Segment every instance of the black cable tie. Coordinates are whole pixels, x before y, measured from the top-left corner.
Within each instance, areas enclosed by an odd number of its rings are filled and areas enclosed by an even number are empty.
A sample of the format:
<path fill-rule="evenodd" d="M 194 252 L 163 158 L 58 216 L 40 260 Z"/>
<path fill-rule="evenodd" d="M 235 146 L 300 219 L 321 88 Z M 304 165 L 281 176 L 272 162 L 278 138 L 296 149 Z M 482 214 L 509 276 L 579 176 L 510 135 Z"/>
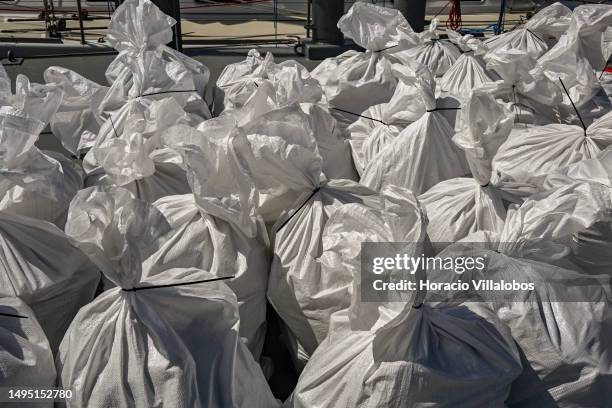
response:
<path fill-rule="evenodd" d="M 567 96 L 570 101 L 572 106 L 576 113 L 581 123 L 584 130 L 584 135 L 587 136 L 586 132 L 587 128 L 579 112 L 570 96 L 568 91 L 563 82 L 561 78 L 559 78 L 559 80 Z"/>
<path fill-rule="evenodd" d="M 145 94 L 141 94 L 138 98 L 150 96 L 165 94 L 174 93 L 197 93 L 198 91 L 194 89 L 190 90 L 176 90 L 162 91 L 149 93 Z"/>
<path fill-rule="evenodd" d="M 282 224 L 276 231 L 277 233 L 295 216 L 314 196 L 320 189 L 322 187 L 318 187 L 316 188 L 315 188 L 307 199 L 289 216 L 287 220 L 285 220 Z"/>
<path fill-rule="evenodd" d="M 236 276 L 229 276 L 227 277 L 220 277 L 209 279 L 202 280 L 198 281 L 186 282 L 172 284 L 160 285 L 147 286 L 130 288 L 129 289 L 123 288 L 120 290 L 130 292 L 143 290 L 152 289 L 172 287 L 191 285 L 210 282 L 226 280 L 232 279 Z"/>
<path fill-rule="evenodd" d="M 487 184 L 481 185 L 480 186 L 481 188 L 485 188 L 489 186 L 490 184 L 490 182 L 485 183 Z"/>
<path fill-rule="evenodd" d="M 540 41 L 545 44 L 546 44 L 546 41 L 545 41 L 541 38 L 535 33 L 526 27 L 525 26 L 525 30 L 531 34 L 535 37 Z"/>
<path fill-rule="evenodd" d="M 396 44 L 379 50 L 375 50 L 372 52 L 376 53 L 379 53 L 396 47 L 400 45 L 398 44 Z"/>
<path fill-rule="evenodd" d="M 110 118 L 109 119 L 116 138 L 119 138 L 118 134 L 114 125 L 114 123 L 112 119 L 112 115 L 108 117 Z"/>
<path fill-rule="evenodd" d="M 0 316 L 11 317 L 19 318 L 21 319 L 25 319 L 29 318 L 27 316 L 23 316 L 15 314 L 6 313 L 0 312 Z"/>
<path fill-rule="evenodd" d="M 426 110 L 427 113 L 432 112 L 438 111 L 451 110 L 459 110 L 462 108 L 460 107 L 449 107 L 437 108 L 437 107 L 431 110 Z"/>
<path fill-rule="evenodd" d="M 356 116 L 368 119 L 374 121 L 378 122 L 386 126 L 390 126 L 388 124 L 381 120 L 370 117 L 360 114 L 355 113 L 353 112 L 338 108 L 334 107 L 331 107 L 331 109 L 346 113 Z"/>

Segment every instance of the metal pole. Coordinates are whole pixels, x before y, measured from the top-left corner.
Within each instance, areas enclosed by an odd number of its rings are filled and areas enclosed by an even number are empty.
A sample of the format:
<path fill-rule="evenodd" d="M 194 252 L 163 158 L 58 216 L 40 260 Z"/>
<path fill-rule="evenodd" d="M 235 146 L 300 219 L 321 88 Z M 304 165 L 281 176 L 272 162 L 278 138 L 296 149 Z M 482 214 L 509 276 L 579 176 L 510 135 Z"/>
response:
<path fill-rule="evenodd" d="M 335 44 L 342 44 L 344 39 L 342 32 L 338 29 L 337 24 L 344 11 L 344 0 L 312 0 L 313 30 L 313 35 L 312 37 L 314 42 L 321 42 Z"/>
<path fill-rule="evenodd" d="M 78 19 L 79 23 L 80 34 L 81 40 L 81 44 L 86 44 L 84 31 L 82 15 L 81 0 L 77 0 Z"/>
<path fill-rule="evenodd" d="M 504 18 L 505 14 L 506 2 L 505 0 L 501 0 L 500 11 L 497 24 L 495 31 L 495 34 L 499 34 L 503 33 L 504 29 Z"/>
<path fill-rule="evenodd" d="M 394 4 L 396 9 L 400 11 L 404 16 L 415 32 L 422 32 L 424 28 L 426 9 L 426 0 L 394 0 Z"/>
<path fill-rule="evenodd" d="M 181 26 L 180 7 L 179 0 L 152 0 L 154 4 L 158 6 L 162 12 L 174 18 L 177 22 L 173 29 L 173 38 L 171 43 L 169 46 L 179 51 L 182 51 L 182 39 Z"/>

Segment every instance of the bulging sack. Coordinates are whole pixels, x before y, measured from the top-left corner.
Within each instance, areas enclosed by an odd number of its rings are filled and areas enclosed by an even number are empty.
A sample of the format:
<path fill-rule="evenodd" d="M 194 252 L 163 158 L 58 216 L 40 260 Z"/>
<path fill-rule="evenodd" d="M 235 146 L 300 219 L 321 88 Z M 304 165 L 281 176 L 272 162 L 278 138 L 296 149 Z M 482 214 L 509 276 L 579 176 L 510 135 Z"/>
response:
<path fill-rule="evenodd" d="M 2 260 L 0 270 L 0 295 L 19 297 L 32 309 L 45 332 L 53 351 L 57 349 L 69 325 L 79 308 L 92 300 L 100 278 L 97 269 L 93 267 L 78 249 L 71 244 L 65 234 L 53 224 L 32 218 L 9 214 L 0 213 L 0 256 Z"/>
<path fill-rule="evenodd" d="M 388 185 L 394 185 L 406 188 L 417 194 L 421 194 L 439 182 L 447 179 L 467 175 L 469 171 L 464 155 L 452 142 L 453 130 L 444 116 L 437 107 L 437 102 L 434 95 L 435 89 L 434 81 L 427 69 L 414 72 L 398 64 L 393 67 L 397 75 L 402 75 L 402 80 L 413 83 L 418 90 L 419 99 L 425 110 L 421 117 L 409 125 L 389 143 L 382 148 L 370 161 L 365 168 L 361 177 L 361 183 L 377 191 Z"/>
<path fill-rule="evenodd" d="M 361 302 L 360 252 L 362 248 L 353 241 L 348 239 L 338 232 L 329 236 L 330 240 L 323 257 L 352 276 L 351 306 L 332 315 L 328 335 L 313 354 L 301 375 L 293 395 L 286 405 L 297 408 L 328 406 L 359 407 L 366 406 L 405 407 L 437 406 L 450 407 L 465 405 L 468 400 L 470 407 L 504 406 L 512 382 L 521 372 L 520 357 L 510 333 L 488 308 L 475 305 L 460 305 L 452 307 L 431 306 L 421 302 L 425 294 L 419 290 L 403 292 L 400 300 Z M 369 241 L 388 245 L 397 238 L 418 242 L 425 238 L 426 218 L 423 214 L 412 224 L 417 235 L 400 233 L 403 223 L 388 224 L 383 213 L 369 212 L 365 218 L 360 211 L 349 211 L 350 204 L 341 218 L 347 225 L 367 223 L 365 228 L 360 228 Z M 414 274 L 405 274 L 401 277 L 412 282 L 418 287 L 425 278 L 424 270 L 420 269 Z M 421 256 L 419 244 L 405 247 L 407 256 Z M 397 235 L 387 233 L 395 225 Z"/>
<path fill-rule="evenodd" d="M 511 407 L 528 407 L 555 406 L 561 407 L 610 405 L 609 390 L 612 380 L 612 363 L 609 338 L 612 333 L 612 323 L 609 276 L 586 275 L 564 258 L 569 250 L 559 242 L 577 232 L 589 227 L 608 216 L 611 203 L 610 189 L 595 184 L 575 183 L 534 197 L 509 212 L 502 233 L 482 232 L 471 235 L 440 253 L 438 257 L 482 256 L 488 261 L 484 270 L 473 269 L 460 275 L 446 270 L 431 270 L 428 275 L 438 282 L 484 280 L 531 283 L 533 287 L 502 293 L 484 289 L 471 292 L 469 299 L 486 302 L 509 328 L 520 349 L 524 370 L 514 383 L 507 404 Z"/>
<path fill-rule="evenodd" d="M 469 97 L 471 90 L 482 86 L 498 79 L 496 74 L 487 69 L 483 56 L 488 50 L 484 43 L 470 35 L 462 36 L 452 31 L 448 31 L 449 37 L 463 52 L 463 53 L 446 72 L 439 80 L 440 91 L 461 100 Z"/>
<path fill-rule="evenodd" d="M 75 156 L 79 156 L 85 153 L 88 147 L 87 135 L 98 133 L 103 122 L 103 118 L 99 116 L 99 106 L 109 88 L 94 82 L 69 69 L 52 65 L 44 71 L 45 83 L 59 86 L 63 91 L 63 99 L 55 115 L 51 118 L 50 125 L 53 135 L 59 139 L 65 149 Z M 86 136 L 82 136 L 85 131 Z"/>
<path fill-rule="evenodd" d="M 349 308 L 351 276 L 347 271 L 333 265 L 331 258 L 324 259 L 324 250 L 343 240 L 358 248 L 369 236 L 358 232 L 368 220 L 371 213 L 385 219 L 385 226 L 398 225 L 393 231 L 398 241 L 417 241 L 422 232 L 418 227 L 420 213 L 414 197 L 410 191 L 394 187 L 386 188 L 379 194 L 356 183 L 344 180 L 333 180 L 318 187 L 314 192 L 303 195 L 294 205 L 294 210 L 282 216 L 274 226 L 274 257 L 271 268 L 268 289 L 268 299 L 289 329 L 289 348 L 298 367 L 302 367 L 328 333 L 329 320 L 332 313 Z M 349 219 L 347 213 L 361 216 L 358 220 Z"/>
<path fill-rule="evenodd" d="M 428 67 L 432 74 L 436 77 L 442 77 L 451 67 L 454 63 L 462 54 L 461 49 L 459 48 L 449 40 L 441 39 L 437 32 L 439 21 L 434 18 L 429 25 L 429 29 L 420 34 L 423 43 L 407 50 L 403 52 L 408 56 L 411 56 L 418 62 Z"/>
<path fill-rule="evenodd" d="M 56 375 L 52 352 L 44 333 L 31 309 L 21 300 L 15 297 L 6 297 L 0 296 L 0 386 L 7 389 L 18 390 L 30 388 L 51 389 L 55 387 Z M 32 408 L 38 407 L 52 408 L 55 403 L 51 400 L 33 402 L 19 401 L 19 407 Z"/>
<path fill-rule="evenodd" d="M 473 178 L 455 178 L 440 182 L 419 196 L 419 200 L 426 210 L 428 218 L 428 235 L 435 250 L 440 252 L 447 244 L 456 242 L 473 232 L 482 230 L 499 232 L 503 228 L 506 212 L 500 192 L 490 184 L 492 159 L 500 145 L 505 141 L 511 130 L 513 123 L 512 114 L 497 103 L 491 94 L 484 90 L 475 90 L 468 101 L 461 106 L 461 130 L 453 136 L 453 141 L 464 150 Z"/>
<path fill-rule="evenodd" d="M 612 112 L 598 119 L 585 129 L 581 126 L 562 124 L 553 124 L 542 126 L 517 127 L 513 130 L 508 138 L 500 147 L 493 160 L 493 170 L 492 183 L 499 188 L 517 197 L 526 197 L 537 192 L 548 174 L 553 171 L 582 160 L 596 157 L 600 152 L 612 143 Z"/>
<path fill-rule="evenodd" d="M 355 2 L 349 11 L 339 20 L 338 27 L 346 37 L 353 39 L 360 46 L 366 49 L 365 53 L 350 51 L 337 57 L 325 60 L 312 71 L 312 76 L 320 82 L 325 92 L 328 104 L 350 112 L 361 113 L 371 106 L 387 102 L 393 94 L 397 81 L 391 71 L 391 64 L 395 62 L 408 62 L 413 58 L 402 55 L 402 51 L 418 45 L 421 41 L 400 12 L 396 10 L 362 2 Z M 345 126 L 354 121 L 354 116 L 337 114 L 340 124 Z"/>
<path fill-rule="evenodd" d="M 55 223 L 62 228 L 68 203 L 82 185 L 82 174 L 75 164 L 61 154 L 43 152 L 35 146 L 40 134 L 54 115 L 62 100 L 62 90 L 54 85 L 43 85 L 31 83 L 26 76 L 18 75 L 16 82 L 16 92 L 14 96 L 10 92 L 10 80 L 5 76 L 9 89 L 0 102 L 0 143 L 2 147 L 0 154 L 0 192 L 2 196 L 0 208 L 3 212 L 27 216 Z"/>
<path fill-rule="evenodd" d="M 233 290 L 237 298 L 241 323 L 239 332 L 257 360 L 262 350 L 266 325 L 266 294 L 269 266 L 267 250 L 267 234 L 262 220 L 250 211 L 248 200 L 251 188 L 244 183 L 232 164 L 232 158 L 229 146 L 231 134 L 236 130 L 234 122 L 219 118 L 203 122 L 197 130 L 186 126 L 174 126 L 163 136 L 163 142 L 182 155 L 193 194 L 173 195 L 159 199 L 152 205 L 164 215 L 171 228 L 164 236 L 164 242 L 143 262 L 143 277 L 152 278 L 168 269 L 177 268 L 195 268 L 192 280 L 202 280 L 201 273 L 225 279 L 225 283 Z"/>
<path fill-rule="evenodd" d="M 235 296 L 227 286 L 210 275 L 204 281 L 192 281 L 194 270 L 174 268 L 152 277 L 143 277 L 142 263 L 170 227 L 157 209 L 135 198 L 125 189 L 96 187 L 83 190 L 72 201 L 66 232 L 117 287 L 105 292 L 79 312 L 63 340 L 57 360 L 60 385 L 76 390 L 67 406 L 124 406 L 147 407 L 170 401 L 176 407 L 209 407 L 213 406 L 242 407 L 277 407 L 260 369 L 238 335 L 239 327 L 238 309 Z M 206 271 L 198 272 L 206 278 Z"/>
<path fill-rule="evenodd" d="M 519 27 L 499 35 L 492 36 L 484 42 L 490 50 L 495 52 L 502 51 L 518 50 L 526 53 L 536 60 L 538 58 L 548 51 L 551 42 L 550 38 L 556 40 L 563 35 L 568 28 L 572 17 L 572 12 L 568 7 L 561 3 L 557 2 L 542 9 L 528 20 L 523 27 Z"/>

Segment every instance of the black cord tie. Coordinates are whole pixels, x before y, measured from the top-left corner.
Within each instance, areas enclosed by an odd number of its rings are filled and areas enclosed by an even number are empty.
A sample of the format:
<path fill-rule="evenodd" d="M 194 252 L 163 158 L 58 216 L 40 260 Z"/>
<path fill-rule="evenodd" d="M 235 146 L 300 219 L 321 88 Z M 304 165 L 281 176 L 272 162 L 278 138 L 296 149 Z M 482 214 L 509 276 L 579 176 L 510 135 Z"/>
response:
<path fill-rule="evenodd" d="M 516 87 L 513 83 L 512 87 L 514 103 L 515 119 L 517 123 L 520 123 L 520 117 L 518 112 L 518 100 L 516 91 Z"/>
<path fill-rule="evenodd" d="M 436 108 L 430 110 L 426 110 L 427 113 L 432 112 L 438 111 L 455 110 L 459 110 L 462 108 L 460 107 L 444 107 L 440 108 L 436 107 Z"/>
<path fill-rule="evenodd" d="M 215 278 L 196 281 L 171 284 L 147 286 L 130 288 L 129 289 L 123 288 L 121 289 L 122 291 L 131 292 L 150 289 L 162 288 L 182 286 L 199 284 L 200 283 L 204 283 L 217 281 L 228 280 L 233 278 L 236 276 L 230 276 L 226 277 L 219 277 Z"/>
<path fill-rule="evenodd" d="M 547 43 L 535 33 L 529 29 L 525 27 L 525 30 L 531 34 L 535 37 L 541 42 L 545 44 Z"/>
<path fill-rule="evenodd" d="M 116 129 L 114 125 L 114 123 L 112 119 L 112 116 L 109 116 L 109 119 L 116 138 L 120 138 L 119 137 L 117 133 Z"/>
<path fill-rule="evenodd" d="M 481 188 L 485 188 L 489 186 L 490 184 L 490 182 L 485 183 L 487 184 L 481 185 L 480 186 Z"/>
<path fill-rule="evenodd" d="M 350 114 L 356 116 L 371 120 L 377 122 L 378 122 L 386 126 L 390 126 L 388 124 L 381 120 L 377 119 L 367 116 L 342 109 L 334 107 L 331 107 L 331 109 Z"/>
<path fill-rule="evenodd" d="M 23 316 L 15 314 L 5 313 L 0 312 L 0 316 L 11 317 L 23 319 L 27 319 L 28 318 L 27 316 Z"/>
<path fill-rule="evenodd" d="M 379 50 L 375 50 L 372 52 L 376 53 L 379 53 L 396 47 L 400 45 L 398 44 L 396 44 Z"/>
<path fill-rule="evenodd" d="M 312 192 L 310 195 L 288 218 L 288 219 L 284 221 L 280 227 L 276 230 L 277 234 L 299 211 L 314 197 L 314 195 L 322 188 L 320 187 L 316 187 Z"/>
<path fill-rule="evenodd" d="M 567 96 L 570 101 L 572 106 L 576 113 L 581 123 L 584 130 L 584 135 L 587 136 L 587 131 L 586 133 L 587 128 L 582 118 L 573 101 L 570 96 L 568 91 L 563 82 L 561 78 L 559 78 L 559 80 Z"/>
<path fill-rule="evenodd" d="M 149 93 L 145 94 L 141 94 L 138 98 L 142 98 L 143 97 L 159 95 L 173 93 L 197 93 L 198 91 L 194 89 L 190 90 L 176 90 L 162 91 Z"/>

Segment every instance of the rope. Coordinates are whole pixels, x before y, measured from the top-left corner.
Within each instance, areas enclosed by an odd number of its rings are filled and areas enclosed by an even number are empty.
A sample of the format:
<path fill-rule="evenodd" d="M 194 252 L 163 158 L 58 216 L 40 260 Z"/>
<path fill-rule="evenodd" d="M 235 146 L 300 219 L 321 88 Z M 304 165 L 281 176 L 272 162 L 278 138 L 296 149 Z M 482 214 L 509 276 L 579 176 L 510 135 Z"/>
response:
<path fill-rule="evenodd" d="M 447 19 L 446 26 L 451 29 L 455 30 L 459 29 L 462 25 L 462 18 L 461 13 L 460 0 L 451 0 L 452 2 L 451 8 L 449 12 L 448 21 Z"/>
<path fill-rule="evenodd" d="M 454 110 L 459 110 L 462 108 L 458 107 L 447 107 L 439 108 L 437 107 L 431 110 L 426 110 L 426 112 L 433 112 L 437 111 Z"/>
<path fill-rule="evenodd" d="M 130 289 L 123 288 L 120 290 L 128 292 L 133 292 L 142 290 L 162 288 L 183 286 L 199 284 L 200 283 L 204 283 L 217 281 L 228 280 L 234 278 L 234 276 L 230 276 L 226 277 L 221 277 L 209 279 L 190 282 L 177 283 L 173 284 L 159 285 L 148 286 L 129 288 Z"/>

